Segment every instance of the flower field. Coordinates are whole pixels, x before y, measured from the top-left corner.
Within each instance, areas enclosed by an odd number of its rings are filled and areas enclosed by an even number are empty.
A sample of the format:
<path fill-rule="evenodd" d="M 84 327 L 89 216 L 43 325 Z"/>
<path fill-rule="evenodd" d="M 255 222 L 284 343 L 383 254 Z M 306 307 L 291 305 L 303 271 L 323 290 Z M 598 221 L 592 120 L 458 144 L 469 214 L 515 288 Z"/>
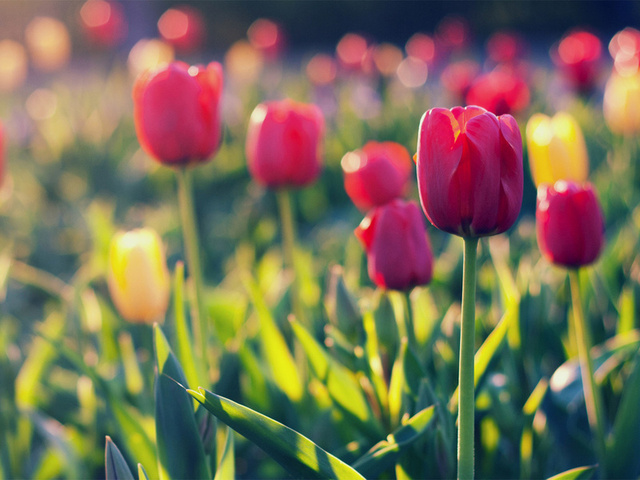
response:
<path fill-rule="evenodd" d="M 73 15 L 30 17 L 19 35 L 0 42 L 0 478 L 178 478 L 253 479 L 292 478 L 494 478 L 619 479 L 640 477 L 640 179 L 638 138 L 640 126 L 640 32 L 630 26 L 606 37 L 577 26 L 543 43 L 501 28 L 480 39 L 463 17 L 445 16 L 434 31 L 408 32 L 402 45 L 347 31 L 326 49 L 289 44 L 285 26 L 266 18 L 256 19 L 238 41 L 212 53 L 204 3 L 180 4 L 153 18 L 154 37 L 143 38 L 130 2 L 92 0 L 73 4 Z"/>

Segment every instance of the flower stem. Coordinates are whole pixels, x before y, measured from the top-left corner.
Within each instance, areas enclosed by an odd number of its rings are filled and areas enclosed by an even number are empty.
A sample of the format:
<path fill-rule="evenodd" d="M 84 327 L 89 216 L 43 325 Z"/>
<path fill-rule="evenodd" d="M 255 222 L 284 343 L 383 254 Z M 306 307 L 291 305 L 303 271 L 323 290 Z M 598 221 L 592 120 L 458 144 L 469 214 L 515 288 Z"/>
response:
<path fill-rule="evenodd" d="M 207 358 L 207 341 L 208 337 L 206 311 L 204 305 L 202 292 L 203 280 L 200 257 L 200 249 L 198 232 L 193 201 L 193 196 L 191 178 L 191 171 L 187 168 L 176 168 L 176 173 L 178 184 L 179 205 L 188 270 L 192 280 L 192 292 L 194 301 L 192 311 L 192 327 L 196 349 L 197 357 L 206 366 Z"/>
<path fill-rule="evenodd" d="M 296 236 L 295 225 L 291 201 L 291 192 L 287 189 L 277 189 L 276 194 L 281 222 L 282 234 L 283 252 L 285 267 L 291 271 L 293 275 L 293 279 L 290 294 L 292 312 L 299 321 L 304 322 L 303 314 L 300 301 L 299 284 L 295 261 Z"/>
<path fill-rule="evenodd" d="M 569 273 L 574 321 L 580 366 L 587 412 L 589 422 L 592 433 L 596 438 L 596 446 L 601 468 L 604 468 L 605 454 L 605 427 L 602 408 L 602 400 L 601 393 L 594 380 L 594 368 L 590 353 L 592 343 L 590 330 L 584 315 L 579 283 L 579 273 L 578 269 L 571 269 Z M 606 478 L 604 472 L 602 477 Z"/>
<path fill-rule="evenodd" d="M 470 238 L 464 237 L 464 244 L 462 307 L 460 341 L 459 372 L 458 429 L 458 480 L 474 479 L 474 409 L 475 405 L 474 378 L 475 328 L 476 263 L 478 238 Z"/>

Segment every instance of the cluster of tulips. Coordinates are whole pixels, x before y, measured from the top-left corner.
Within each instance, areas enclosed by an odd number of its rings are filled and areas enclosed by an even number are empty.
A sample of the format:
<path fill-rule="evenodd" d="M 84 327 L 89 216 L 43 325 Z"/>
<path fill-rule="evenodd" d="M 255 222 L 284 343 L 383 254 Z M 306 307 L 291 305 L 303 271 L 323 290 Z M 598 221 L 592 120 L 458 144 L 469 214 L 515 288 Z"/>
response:
<path fill-rule="evenodd" d="M 496 69 L 478 76 L 479 66 L 468 62 L 451 63 L 442 73 L 446 86 L 463 106 L 427 109 L 417 127 L 415 154 L 392 139 L 369 139 L 358 149 L 342 153 L 341 166 L 345 193 L 365 218 L 353 231 L 366 253 L 369 280 L 382 291 L 409 291 L 432 282 L 437 261 L 429 236 L 426 219 L 438 230 L 463 238 L 462 291 L 457 399 L 458 479 L 473 479 L 476 414 L 475 378 L 477 253 L 480 239 L 506 233 L 518 221 L 525 192 L 524 145 L 537 195 L 535 218 L 537 244 L 545 259 L 568 272 L 571 294 L 571 308 L 588 421 L 602 478 L 607 477 L 606 430 L 603 400 L 590 352 L 593 347 L 590 328 L 583 312 L 579 270 L 597 261 L 605 246 L 605 218 L 595 189 L 589 181 L 589 162 L 586 142 L 577 119 L 563 110 L 552 117 L 535 112 L 523 126 L 515 120 L 529 107 L 530 95 L 519 60 L 523 47 L 514 35 L 493 36 L 489 49 Z M 172 364 L 170 349 L 155 330 L 157 369 L 167 365 L 175 370 L 156 377 L 157 391 L 179 387 L 211 387 L 213 364 L 219 360 L 210 345 L 217 341 L 204 296 L 204 280 L 192 183 L 201 165 L 212 159 L 223 144 L 223 92 L 227 73 L 221 64 L 194 65 L 174 60 L 141 72 L 133 86 L 133 115 L 137 139 L 146 154 L 175 173 L 189 287 L 190 316 L 195 370 L 184 373 Z M 323 142 L 328 124 L 321 106 L 289 99 L 260 102 L 250 115 L 244 141 L 247 169 L 253 181 L 275 194 L 281 221 L 284 263 L 292 279 L 288 308 L 293 330 L 306 314 L 300 298 L 292 190 L 306 188 L 318 180 L 323 168 Z M 107 282 L 113 305 L 124 320 L 144 324 L 163 323 L 169 305 L 172 286 L 162 238 L 155 230 L 147 227 L 117 233 L 110 242 Z M 640 132 L 640 115 L 634 105 L 640 94 L 640 32 L 627 28 L 616 35 L 608 47 L 615 63 L 604 92 L 603 113 L 610 131 L 628 138 Z M 582 95 L 592 95 L 598 82 L 602 46 L 596 36 L 581 30 L 565 36 L 553 49 L 553 59 L 571 88 Z M 116 2 L 89 0 L 80 12 L 88 35 L 97 43 L 111 45 L 126 36 L 126 20 Z M 190 52 L 204 41 L 201 20 L 192 9 L 169 9 L 158 24 L 162 37 L 180 51 Z M 344 66 L 363 73 L 381 52 L 352 36 L 338 44 L 338 55 Z M 434 59 L 430 37 L 412 37 L 409 57 L 432 67 Z M 123 473 L 112 443 L 107 443 L 107 478 L 120 478 Z M 235 422 L 213 407 L 209 393 L 189 393 L 222 421 Z M 192 24 L 188 36 L 175 36 L 171 27 L 186 19 Z M 0 125 L 0 183 L 4 173 L 4 134 Z M 417 184 L 419 201 L 410 198 L 412 178 Z M 208 437 L 206 420 L 198 424 L 202 438 Z M 363 50 L 349 63 L 355 44 Z M 388 71 L 401 76 L 400 62 Z M 166 445 L 158 444 L 158 452 L 169 455 Z M 171 473 L 171 465 L 160 464 L 159 469 Z M 307 69 L 310 81 L 319 78 Z M 168 426 L 158 422 L 157 431 Z M 408 338 L 408 349 L 416 348 Z M 166 356 L 164 366 L 157 358 Z"/>

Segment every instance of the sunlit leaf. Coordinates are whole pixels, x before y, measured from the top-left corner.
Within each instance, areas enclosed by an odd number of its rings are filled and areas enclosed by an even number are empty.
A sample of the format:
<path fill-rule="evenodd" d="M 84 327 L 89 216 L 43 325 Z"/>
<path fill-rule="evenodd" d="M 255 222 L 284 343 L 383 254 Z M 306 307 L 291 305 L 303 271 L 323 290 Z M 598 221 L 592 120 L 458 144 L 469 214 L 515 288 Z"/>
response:
<path fill-rule="evenodd" d="M 234 445 L 233 430 L 229 428 L 226 431 L 226 437 L 221 456 L 218 462 L 214 480 L 226 480 L 235 478 L 235 464 Z"/>
<path fill-rule="evenodd" d="M 362 457 L 355 462 L 353 466 L 365 476 L 370 477 L 383 472 L 393 464 L 398 456 L 402 453 L 404 447 L 408 446 L 422 434 L 429 426 L 434 417 L 435 407 L 431 406 L 416 414 L 384 440 L 380 442 L 373 447 Z"/>
<path fill-rule="evenodd" d="M 126 461 L 118 448 L 108 435 L 106 438 L 105 457 L 105 462 L 106 480 L 134 480 L 133 474 L 132 474 Z"/>
<path fill-rule="evenodd" d="M 155 384 L 156 420 L 156 440 L 160 478 L 172 479 L 183 478 L 209 478 L 210 475 L 203 447 L 195 420 L 193 402 L 186 392 L 186 379 L 182 370 L 159 326 L 154 325 L 154 338 L 156 365 L 157 370 Z"/>
<path fill-rule="evenodd" d="M 558 474 L 548 478 L 547 480 L 586 480 L 592 477 L 595 472 L 597 465 L 595 466 L 587 466 L 574 468 Z"/>
<path fill-rule="evenodd" d="M 189 393 L 220 420 L 239 433 L 256 444 L 271 456 L 294 476 L 300 478 L 311 478 L 324 479 L 329 478 L 350 480 L 364 478 L 358 472 L 299 433 L 286 426 L 255 411 L 201 388 L 197 392 L 189 389 Z"/>

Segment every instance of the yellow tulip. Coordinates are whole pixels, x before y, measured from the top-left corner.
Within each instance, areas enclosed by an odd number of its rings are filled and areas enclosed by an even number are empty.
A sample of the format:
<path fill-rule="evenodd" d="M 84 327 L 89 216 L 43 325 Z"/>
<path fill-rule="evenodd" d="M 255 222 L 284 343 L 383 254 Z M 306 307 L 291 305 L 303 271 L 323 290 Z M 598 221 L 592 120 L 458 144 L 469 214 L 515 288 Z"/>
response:
<path fill-rule="evenodd" d="M 569 113 L 559 112 L 552 118 L 540 113 L 533 115 L 529 120 L 526 127 L 526 136 L 531 174 L 536 187 L 543 183 L 553 184 L 558 180 L 570 180 L 581 183 L 587 180 L 589 165 L 588 156 L 586 146 L 582 132 L 576 120 Z"/>
<path fill-rule="evenodd" d="M 124 319 L 134 322 L 147 323 L 158 321 L 162 322 L 168 305 L 170 285 L 170 280 L 160 236 L 153 230 L 148 228 L 143 228 L 125 232 L 120 232 L 115 235 L 111 242 L 109 254 L 109 262 L 108 285 L 113 302 Z"/>
<path fill-rule="evenodd" d="M 626 135 L 634 135 L 640 132 L 640 110 L 638 106 L 640 103 L 640 73 L 638 72 L 623 76 L 614 71 L 608 81 L 605 87 L 603 106 L 603 111 L 606 123 L 611 131 L 617 134 Z"/>

